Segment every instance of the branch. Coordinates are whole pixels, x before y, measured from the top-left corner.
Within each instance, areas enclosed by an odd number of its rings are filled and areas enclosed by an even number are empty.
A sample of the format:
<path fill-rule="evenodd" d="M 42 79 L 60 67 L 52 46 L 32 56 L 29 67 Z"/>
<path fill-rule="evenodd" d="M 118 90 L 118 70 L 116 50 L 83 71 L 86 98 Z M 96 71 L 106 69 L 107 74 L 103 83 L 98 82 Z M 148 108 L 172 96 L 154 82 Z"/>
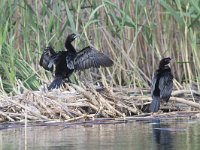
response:
<path fill-rule="evenodd" d="M 171 97 L 170 100 L 173 101 L 180 102 L 178 103 L 183 103 L 196 108 L 199 109 L 200 109 L 200 104 L 198 103 L 187 100 L 186 100 L 182 98 L 175 97 Z"/>

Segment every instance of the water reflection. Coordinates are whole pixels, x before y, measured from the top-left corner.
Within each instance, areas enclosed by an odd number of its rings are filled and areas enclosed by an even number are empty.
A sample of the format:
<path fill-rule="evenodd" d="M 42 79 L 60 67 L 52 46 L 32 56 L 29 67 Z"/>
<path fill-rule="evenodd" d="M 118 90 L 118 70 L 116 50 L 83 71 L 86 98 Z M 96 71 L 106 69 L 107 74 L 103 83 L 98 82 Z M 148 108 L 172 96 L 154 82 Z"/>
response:
<path fill-rule="evenodd" d="M 87 126 L 78 125 L 74 126 L 67 127 L 66 129 L 64 125 L 45 127 L 29 127 L 27 134 L 28 135 L 27 140 L 27 149 L 30 150 L 35 149 L 40 150 L 56 150 L 63 150 L 67 149 L 72 150 L 92 150 L 96 149 L 109 150 L 133 150 L 142 150 L 149 149 L 147 150 L 166 149 L 174 149 L 178 150 L 187 149 L 199 149 L 200 133 L 200 122 L 167 122 L 169 121 L 164 122 L 159 120 L 153 120 L 151 123 L 137 122 L 128 123 L 124 124 L 110 124 Z M 0 150 L 9 150 L 13 149 L 18 150 L 25 149 L 25 141 L 24 128 L 11 128 L 13 129 L 0 130 Z"/>
<path fill-rule="evenodd" d="M 171 135 L 171 131 L 167 129 L 171 128 L 170 127 L 170 126 L 171 125 L 167 124 L 162 125 L 160 122 L 160 119 L 153 119 L 152 122 L 152 126 L 153 134 L 155 141 L 158 145 L 157 145 L 158 147 L 156 148 L 160 149 L 162 146 L 162 149 L 171 149 L 172 147 L 171 145 L 173 140 L 173 136 Z"/>

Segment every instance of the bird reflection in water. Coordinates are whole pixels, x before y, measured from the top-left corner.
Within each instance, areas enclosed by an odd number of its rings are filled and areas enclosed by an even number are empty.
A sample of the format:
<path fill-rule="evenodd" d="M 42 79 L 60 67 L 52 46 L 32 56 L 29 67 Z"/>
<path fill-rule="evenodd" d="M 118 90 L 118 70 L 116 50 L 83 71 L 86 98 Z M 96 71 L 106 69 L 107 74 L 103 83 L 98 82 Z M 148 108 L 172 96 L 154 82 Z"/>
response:
<path fill-rule="evenodd" d="M 171 134 L 171 131 L 168 129 L 170 129 L 168 124 L 162 124 L 160 123 L 160 119 L 153 119 L 152 121 L 153 137 L 155 138 L 153 138 L 158 145 L 157 145 L 159 150 L 162 149 L 170 149 L 172 148 L 172 144 L 171 146 L 173 139 L 173 138 Z"/>

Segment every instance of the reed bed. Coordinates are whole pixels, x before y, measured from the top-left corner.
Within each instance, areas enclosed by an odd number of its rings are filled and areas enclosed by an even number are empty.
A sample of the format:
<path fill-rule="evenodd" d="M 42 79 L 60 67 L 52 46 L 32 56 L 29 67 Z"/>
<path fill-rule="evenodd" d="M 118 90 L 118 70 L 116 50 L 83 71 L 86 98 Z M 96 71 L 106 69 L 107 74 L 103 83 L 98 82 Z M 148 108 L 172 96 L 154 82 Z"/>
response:
<path fill-rule="evenodd" d="M 177 1 L 157 0 L 153 1 L 145 0 L 128 0 L 124 1 L 116 0 L 111 1 L 107 0 L 76 0 L 72 1 L 34 0 L 23 1 L 13 0 L 1 0 L 0 13 L 1 11 L 0 21 L 1 33 L 0 44 L 0 70 L 1 74 L 0 83 L 0 93 L 13 95 L 18 93 L 19 82 L 28 89 L 33 90 L 38 90 L 41 84 L 48 83 L 52 80 L 52 76 L 39 66 L 39 59 L 45 46 L 50 44 L 54 47 L 56 51 L 64 50 L 64 42 L 67 35 L 73 32 L 80 34 L 80 40 L 75 42 L 75 47 L 79 50 L 88 45 L 94 45 L 96 48 L 110 56 L 114 62 L 114 66 L 110 68 L 97 70 L 87 71 L 74 76 L 72 80 L 77 83 L 84 80 L 93 82 L 100 81 L 111 86 L 128 86 L 134 88 L 149 88 L 149 83 L 153 73 L 157 67 L 160 59 L 169 56 L 173 58 L 172 68 L 175 78 L 175 86 L 180 89 L 185 85 L 199 89 L 199 85 L 200 63 L 199 59 L 200 55 L 199 50 L 200 34 L 199 29 L 200 19 L 199 21 L 200 8 L 199 1 L 193 0 L 189 1 L 175 0 Z"/>
<path fill-rule="evenodd" d="M 0 101 L 0 121 L 3 122 L 7 121 L 18 122 L 24 122 L 26 117 L 26 120 L 34 122 L 35 121 L 44 121 L 48 122 L 53 121 L 58 121 L 56 122 L 64 121 L 68 122 L 75 121 L 91 120 L 97 118 L 126 118 L 127 116 L 132 117 L 134 116 L 142 118 L 144 116 L 150 116 L 150 114 L 146 113 L 151 100 L 149 89 L 138 90 L 134 90 L 125 88 L 121 89 L 108 87 L 106 88 L 97 88 L 92 85 L 85 87 L 78 86 L 74 84 L 69 84 L 66 88 L 58 90 L 54 90 L 50 92 L 46 92 L 43 88 L 43 91 L 32 91 L 28 90 L 21 94 L 15 96 L 9 97 L 5 96 L 1 96 Z M 200 108 L 199 100 L 200 92 L 188 90 L 180 90 L 174 91 L 169 103 L 166 105 L 163 104 L 161 107 L 162 110 L 179 111 L 187 111 L 189 116 L 193 112 L 199 112 Z M 162 112 L 161 115 L 157 114 L 162 117 Z M 187 113 L 184 114 L 187 116 Z"/>
<path fill-rule="evenodd" d="M 193 0 L 187 1 L 177 0 L 173 1 L 163 0 L 157 0 L 153 1 L 145 0 L 128 0 L 124 1 L 116 0 L 68 0 L 64 1 L 42 0 L 28 0 L 24 1 L 14 0 L 0 0 L 0 74 L 0 89 L 1 99 L 0 106 L 1 121 L 21 121 L 25 119 L 24 115 L 26 112 L 28 120 L 75 120 L 80 118 L 105 117 L 119 117 L 137 115 L 145 112 L 146 107 L 150 102 L 149 91 L 146 96 L 143 89 L 149 89 L 152 76 L 161 58 L 170 56 L 174 60 L 171 67 L 174 75 L 174 89 L 182 93 L 171 98 L 171 102 L 180 103 L 189 106 L 184 108 L 182 104 L 180 108 L 195 110 L 199 110 L 198 92 L 200 89 L 200 54 L 199 50 L 200 36 L 200 8 L 199 1 Z M 39 60 L 44 47 L 48 45 L 52 45 L 56 51 L 64 50 L 64 42 L 67 35 L 73 32 L 80 34 L 80 39 L 74 43 L 77 51 L 88 45 L 92 45 L 112 58 L 114 65 L 109 68 L 92 69 L 82 72 L 75 73 L 70 79 L 79 86 L 89 82 L 91 86 L 99 82 L 106 87 L 106 93 L 98 92 L 92 87 L 77 86 L 77 87 L 71 85 L 68 90 L 62 92 L 56 91 L 46 93 L 37 91 L 43 84 L 49 84 L 52 79 L 52 75 L 39 66 Z M 137 95 L 127 95 L 130 88 L 133 91 L 139 91 Z M 173 104 L 172 110 L 178 110 L 177 106 Z M 115 91 L 116 87 L 119 91 Z"/>

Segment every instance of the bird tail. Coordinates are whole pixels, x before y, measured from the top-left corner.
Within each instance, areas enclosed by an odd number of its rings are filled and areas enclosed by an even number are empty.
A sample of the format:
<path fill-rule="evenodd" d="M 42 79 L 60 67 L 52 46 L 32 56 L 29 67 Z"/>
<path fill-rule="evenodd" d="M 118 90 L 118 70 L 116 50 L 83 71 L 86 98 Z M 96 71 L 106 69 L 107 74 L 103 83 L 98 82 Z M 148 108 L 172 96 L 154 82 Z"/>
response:
<path fill-rule="evenodd" d="M 153 96 L 153 99 L 150 105 L 149 110 L 151 112 L 158 112 L 158 111 L 160 107 L 160 97 L 156 96 Z"/>
<path fill-rule="evenodd" d="M 51 84 L 48 86 L 48 90 L 52 90 L 53 89 L 58 88 L 63 84 L 63 80 L 62 77 L 55 77 Z"/>

